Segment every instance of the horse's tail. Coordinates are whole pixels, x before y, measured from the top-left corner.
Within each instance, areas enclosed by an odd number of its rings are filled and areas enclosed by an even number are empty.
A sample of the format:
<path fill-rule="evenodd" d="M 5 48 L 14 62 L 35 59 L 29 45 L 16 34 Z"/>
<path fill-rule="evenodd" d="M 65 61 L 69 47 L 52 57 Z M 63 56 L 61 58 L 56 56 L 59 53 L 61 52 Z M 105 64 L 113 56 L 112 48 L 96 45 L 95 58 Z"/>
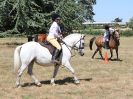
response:
<path fill-rule="evenodd" d="M 19 68 L 21 64 L 20 55 L 20 51 L 22 46 L 19 46 L 15 49 L 14 54 L 14 72 L 18 71 Z"/>
<path fill-rule="evenodd" d="M 92 46 L 94 41 L 96 38 L 97 37 L 94 37 L 90 39 L 90 43 L 89 44 L 90 50 L 92 50 Z"/>
<path fill-rule="evenodd" d="M 34 40 L 36 42 L 38 42 L 38 35 L 35 35 Z"/>

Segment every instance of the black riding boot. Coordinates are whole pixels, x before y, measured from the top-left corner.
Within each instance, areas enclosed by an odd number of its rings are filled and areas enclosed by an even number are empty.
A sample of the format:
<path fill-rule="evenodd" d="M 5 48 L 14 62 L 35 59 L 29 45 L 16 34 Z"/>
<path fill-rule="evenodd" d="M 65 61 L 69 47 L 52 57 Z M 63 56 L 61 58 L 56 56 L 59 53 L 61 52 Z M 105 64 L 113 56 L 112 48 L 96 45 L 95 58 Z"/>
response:
<path fill-rule="evenodd" d="M 105 41 L 105 44 L 104 42 L 105 49 L 109 49 L 109 41 Z"/>
<path fill-rule="evenodd" d="M 52 57 L 52 62 L 55 63 L 60 64 L 60 61 L 58 59 L 60 55 L 60 50 L 56 49 Z"/>

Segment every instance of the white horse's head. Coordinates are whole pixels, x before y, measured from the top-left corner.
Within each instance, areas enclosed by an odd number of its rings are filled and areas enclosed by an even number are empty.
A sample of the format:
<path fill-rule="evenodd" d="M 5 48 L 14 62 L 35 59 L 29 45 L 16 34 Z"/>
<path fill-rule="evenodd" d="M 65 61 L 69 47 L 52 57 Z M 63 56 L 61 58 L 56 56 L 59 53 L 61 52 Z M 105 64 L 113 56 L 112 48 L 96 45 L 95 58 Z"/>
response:
<path fill-rule="evenodd" d="M 64 42 L 73 49 L 79 50 L 78 51 L 81 56 L 85 55 L 84 54 L 84 39 L 85 35 L 83 34 L 74 33 L 74 34 L 69 35 L 63 39 Z"/>

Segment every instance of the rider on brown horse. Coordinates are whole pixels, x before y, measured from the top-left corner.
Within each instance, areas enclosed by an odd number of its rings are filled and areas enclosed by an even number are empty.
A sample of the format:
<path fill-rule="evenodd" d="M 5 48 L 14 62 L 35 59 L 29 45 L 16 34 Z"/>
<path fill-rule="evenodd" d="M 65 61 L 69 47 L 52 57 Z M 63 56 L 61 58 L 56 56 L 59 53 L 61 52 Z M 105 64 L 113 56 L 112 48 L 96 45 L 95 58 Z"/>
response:
<path fill-rule="evenodd" d="M 109 42 L 111 34 L 115 31 L 115 30 L 109 27 L 109 25 L 106 25 L 104 26 L 105 30 L 103 40 L 105 49 L 109 49 Z"/>
<path fill-rule="evenodd" d="M 90 41 L 89 46 L 92 51 L 92 46 L 95 39 L 95 43 L 97 47 L 92 57 L 93 59 L 95 55 L 99 50 L 99 53 L 102 59 L 103 59 L 102 52 L 102 48 L 103 46 L 106 50 L 106 53 L 108 49 L 110 49 L 110 53 L 111 53 L 110 59 L 111 59 L 113 55 L 112 50 L 115 49 L 116 50 L 117 58 L 118 60 L 118 46 L 121 44 L 119 43 L 120 37 L 120 32 L 118 28 L 114 29 L 111 28 L 107 25 L 105 25 L 105 30 L 106 30 L 104 34 L 104 36 L 100 36 L 91 38 Z"/>

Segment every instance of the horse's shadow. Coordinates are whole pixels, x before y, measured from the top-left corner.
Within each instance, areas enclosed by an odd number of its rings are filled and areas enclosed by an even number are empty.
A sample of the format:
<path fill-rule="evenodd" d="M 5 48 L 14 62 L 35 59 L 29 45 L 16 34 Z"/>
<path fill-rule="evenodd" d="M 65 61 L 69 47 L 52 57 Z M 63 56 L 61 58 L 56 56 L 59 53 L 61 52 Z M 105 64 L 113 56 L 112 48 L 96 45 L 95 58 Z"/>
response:
<path fill-rule="evenodd" d="M 113 59 L 107 59 L 110 61 L 121 61 L 119 62 L 123 61 L 123 60 L 115 58 Z M 105 60 L 101 58 L 96 58 L 94 59 L 101 60 Z"/>
<path fill-rule="evenodd" d="M 113 59 L 108 59 L 111 61 L 121 61 L 119 62 L 123 61 L 123 60 L 115 58 Z"/>
<path fill-rule="evenodd" d="M 58 85 L 67 85 L 67 83 L 74 83 L 73 77 L 69 77 L 65 78 L 61 80 L 62 79 L 56 80 L 55 79 L 55 83 Z M 24 87 L 30 86 L 28 87 L 32 86 L 35 86 L 37 84 L 33 83 L 25 83 L 21 86 Z M 48 85 L 47 84 L 49 85 L 50 84 L 50 80 L 46 80 L 44 81 L 40 81 L 41 85 L 42 84 Z M 82 79 L 78 79 L 81 81 L 83 80 L 84 81 L 91 81 L 93 79 L 91 78 L 86 78 Z"/>

